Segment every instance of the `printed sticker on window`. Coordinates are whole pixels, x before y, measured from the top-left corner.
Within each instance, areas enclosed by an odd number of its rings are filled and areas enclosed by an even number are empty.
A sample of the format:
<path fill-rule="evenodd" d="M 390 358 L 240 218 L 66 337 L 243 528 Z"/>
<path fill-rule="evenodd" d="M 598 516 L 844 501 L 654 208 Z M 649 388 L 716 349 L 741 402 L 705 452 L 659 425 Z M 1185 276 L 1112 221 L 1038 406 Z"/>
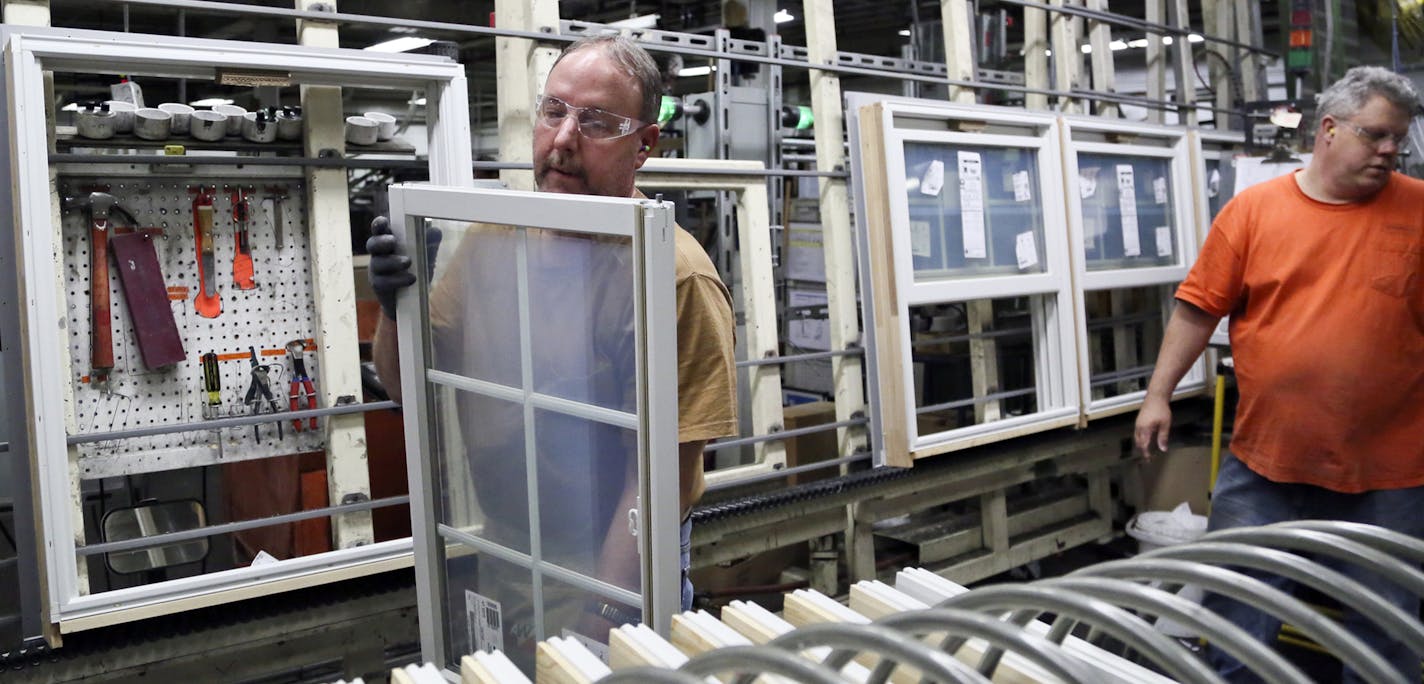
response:
<path fill-rule="evenodd" d="M 466 589 L 466 608 L 467 634 L 469 638 L 469 652 L 484 651 L 500 651 L 504 649 L 502 634 L 502 616 L 499 602 Z"/>
<path fill-rule="evenodd" d="M 1014 198 L 1016 202 L 1024 202 L 1029 201 L 1032 197 L 1030 185 L 1029 173 L 1026 169 L 1012 174 Z"/>
<path fill-rule="evenodd" d="M 1153 184 L 1154 200 L 1157 205 L 1166 204 L 1168 200 L 1168 190 L 1167 179 L 1164 177 L 1154 178 Z"/>
<path fill-rule="evenodd" d="M 916 257 L 931 257 L 931 224 L 927 221 L 910 221 L 910 230 L 911 256 Z"/>
<path fill-rule="evenodd" d="M 919 188 L 920 193 L 929 196 L 938 196 L 943 186 L 944 180 L 944 163 L 938 159 L 931 162 L 920 183 Z"/>
<path fill-rule="evenodd" d="M 1016 235 L 1015 249 L 1018 268 L 1021 270 L 1027 270 L 1034 267 L 1038 264 L 1038 260 L 1034 235 L 1032 231 L 1020 233 Z"/>
<path fill-rule="evenodd" d="M 1156 239 L 1157 255 L 1160 257 L 1167 257 L 1173 255 L 1172 233 L 1170 227 L 1166 226 L 1160 226 L 1156 228 Z"/>

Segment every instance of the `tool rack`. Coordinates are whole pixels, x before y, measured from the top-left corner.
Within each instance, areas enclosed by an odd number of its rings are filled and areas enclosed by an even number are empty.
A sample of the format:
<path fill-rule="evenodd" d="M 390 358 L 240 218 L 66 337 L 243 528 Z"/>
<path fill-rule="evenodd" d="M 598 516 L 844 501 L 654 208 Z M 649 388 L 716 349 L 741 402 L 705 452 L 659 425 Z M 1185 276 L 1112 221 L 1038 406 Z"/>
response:
<path fill-rule="evenodd" d="M 4 108 L 13 181 L 2 199 L 16 216 L 0 256 L 7 265 L 0 301 L 6 335 L 6 374 L 12 385 L 10 449 L 30 464 L 39 534 L 36 587 L 46 639 L 55 646 L 65 633 L 342 579 L 409 564 L 409 539 L 372 543 L 370 509 L 406 503 L 406 497 L 370 500 L 361 413 L 390 403 L 361 403 L 356 356 L 354 287 L 344 168 L 364 163 L 344 155 L 339 107 L 341 86 L 419 91 L 427 98 L 430 179 L 451 187 L 472 184 L 465 76 L 459 64 L 438 57 L 74 30 L 5 27 L 1 35 L 9 87 Z M 47 72 L 213 81 L 225 70 L 267 74 L 301 87 L 308 115 L 303 144 L 256 155 L 242 143 L 176 158 L 146 153 L 158 144 L 117 149 L 62 139 L 44 108 Z M 109 477 L 188 470 L 303 452 L 325 453 L 330 505 L 313 510 L 125 540 L 102 541 L 86 528 L 86 484 Z M 90 558 L 312 518 L 331 520 L 334 551 L 103 590 L 89 581 Z M 164 363 L 145 364 L 117 271 L 137 264 L 109 259 L 109 282 L 90 282 L 93 216 L 74 200 L 96 192 L 109 193 L 125 211 L 112 211 L 108 228 L 136 227 L 153 250 L 182 351 Z M 94 386 L 90 297 L 108 291 L 110 323 L 114 358 L 107 388 Z M 255 288 L 241 290 L 234 275 L 235 203 L 243 190 L 250 194 L 248 237 Z M 296 339 L 317 389 L 311 410 L 288 411 L 287 386 L 293 375 L 286 345 Z M 251 414 L 245 399 L 254 355 L 267 367 L 279 411 Z M 214 190 L 211 260 L 198 257 L 193 193 L 199 185 Z M 216 266 L 212 286 L 222 299 L 222 314 L 206 318 L 195 311 L 199 261 Z M 215 410 L 202 417 L 206 391 L 201 356 L 214 353 L 220 382 Z M 287 190 L 279 215 L 274 215 L 268 187 Z"/>

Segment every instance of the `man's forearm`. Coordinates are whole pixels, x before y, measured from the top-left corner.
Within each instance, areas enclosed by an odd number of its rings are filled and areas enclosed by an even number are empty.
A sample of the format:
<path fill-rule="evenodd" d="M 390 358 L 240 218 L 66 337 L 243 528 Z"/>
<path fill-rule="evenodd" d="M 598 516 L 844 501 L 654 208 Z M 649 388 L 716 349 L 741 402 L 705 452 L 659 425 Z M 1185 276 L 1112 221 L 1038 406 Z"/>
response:
<path fill-rule="evenodd" d="M 1211 335 L 1220 319 L 1194 305 L 1178 300 L 1168 324 L 1147 391 L 1147 399 L 1170 400 L 1173 391 L 1186 373 L 1205 349 Z"/>
<path fill-rule="evenodd" d="M 388 318 L 383 314 L 379 319 L 373 342 L 372 359 L 378 375 L 390 398 L 399 403 L 402 398 L 398 339 L 395 321 Z"/>

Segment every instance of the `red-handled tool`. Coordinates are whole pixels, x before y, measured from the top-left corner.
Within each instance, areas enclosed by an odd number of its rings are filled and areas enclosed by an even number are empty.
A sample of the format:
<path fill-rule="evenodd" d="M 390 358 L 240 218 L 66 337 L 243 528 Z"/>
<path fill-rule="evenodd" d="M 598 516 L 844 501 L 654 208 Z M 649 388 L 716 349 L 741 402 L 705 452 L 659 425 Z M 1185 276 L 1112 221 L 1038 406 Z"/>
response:
<path fill-rule="evenodd" d="M 249 235 L 250 205 L 246 190 L 240 187 L 231 191 L 232 210 L 235 229 L 233 272 L 234 284 L 241 290 L 250 290 L 256 287 L 254 279 L 254 265 L 251 255 Z"/>
<path fill-rule="evenodd" d="M 196 196 L 193 202 L 196 250 L 200 287 L 194 301 L 195 309 L 199 315 L 208 318 L 216 318 L 222 313 L 221 301 L 215 282 L 216 277 L 213 232 L 214 214 L 212 189 L 201 185 L 196 191 Z"/>
<path fill-rule="evenodd" d="M 109 211 L 118 202 L 113 196 L 103 192 L 91 192 L 88 203 L 91 220 L 90 234 L 91 364 L 90 378 L 92 387 L 103 390 L 109 390 L 110 375 L 114 367 L 111 316 L 111 297 L 109 277 Z"/>
<path fill-rule="evenodd" d="M 317 408 L 313 381 L 307 374 L 305 364 L 302 357 L 305 346 L 305 342 L 301 340 L 293 340 L 286 345 L 286 349 L 293 362 L 293 373 L 289 386 L 289 410 L 296 411 L 300 408 L 309 409 Z M 293 424 L 294 428 L 298 433 L 303 430 L 301 419 L 294 419 Z M 313 430 L 317 429 L 317 418 L 313 416 L 309 420 L 309 428 Z"/>

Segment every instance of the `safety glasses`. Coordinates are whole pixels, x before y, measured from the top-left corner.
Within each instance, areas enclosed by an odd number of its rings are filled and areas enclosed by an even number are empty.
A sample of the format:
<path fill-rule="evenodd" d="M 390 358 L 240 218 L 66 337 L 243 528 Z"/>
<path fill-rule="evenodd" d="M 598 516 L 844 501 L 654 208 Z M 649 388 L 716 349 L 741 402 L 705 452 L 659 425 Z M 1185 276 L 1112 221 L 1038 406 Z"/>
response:
<path fill-rule="evenodd" d="M 551 95 L 543 95 L 536 99 L 535 108 L 537 120 L 544 125 L 554 128 L 561 126 L 566 118 L 573 115 L 580 134 L 589 139 L 604 140 L 620 138 L 634 133 L 648 124 L 636 119 L 616 114 L 592 107 L 577 107 Z"/>

